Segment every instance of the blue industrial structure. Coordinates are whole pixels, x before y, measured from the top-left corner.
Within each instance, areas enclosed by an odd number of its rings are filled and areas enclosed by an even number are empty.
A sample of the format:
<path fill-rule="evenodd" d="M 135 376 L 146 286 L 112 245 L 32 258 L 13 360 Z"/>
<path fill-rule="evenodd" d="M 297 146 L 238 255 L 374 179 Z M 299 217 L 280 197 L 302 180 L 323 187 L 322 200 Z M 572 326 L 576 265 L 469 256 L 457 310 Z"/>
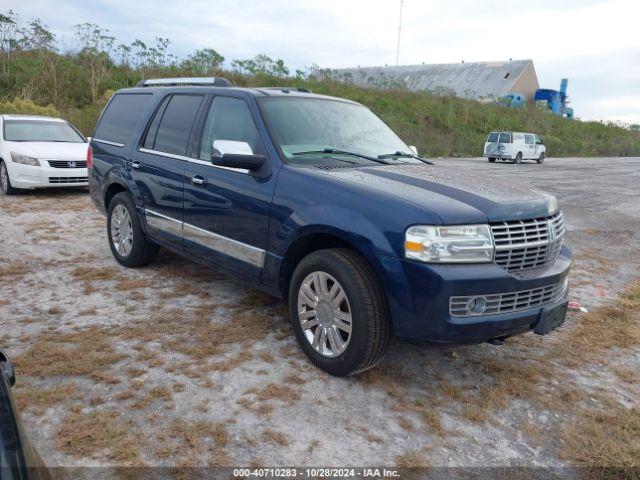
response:
<path fill-rule="evenodd" d="M 573 118 L 573 108 L 566 106 L 569 103 L 567 93 L 568 79 L 564 78 L 561 82 L 560 90 L 548 89 L 539 89 L 536 91 L 535 98 L 536 101 L 546 101 L 548 109 L 553 113 L 560 116 L 565 116 L 568 118 Z"/>

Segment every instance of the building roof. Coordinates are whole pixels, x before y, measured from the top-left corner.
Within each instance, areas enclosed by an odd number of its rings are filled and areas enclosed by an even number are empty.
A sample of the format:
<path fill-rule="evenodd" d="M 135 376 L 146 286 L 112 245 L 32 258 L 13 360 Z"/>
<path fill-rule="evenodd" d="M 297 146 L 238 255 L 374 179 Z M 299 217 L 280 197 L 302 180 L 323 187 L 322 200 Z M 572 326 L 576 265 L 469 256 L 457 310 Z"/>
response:
<path fill-rule="evenodd" d="M 333 70 L 337 77 L 345 77 L 358 85 L 377 87 L 404 87 L 413 90 L 423 90 L 436 91 L 444 89 L 452 90 L 457 96 L 471 98 L 498 98 L 509 93 L 514 92 L 513 88 L 519 78 L 529 69 L 538 83 L 532 60 L 512 60 L 514 61 L 465 63 L 447 64 L 431 64 L 337 69 Z"/>

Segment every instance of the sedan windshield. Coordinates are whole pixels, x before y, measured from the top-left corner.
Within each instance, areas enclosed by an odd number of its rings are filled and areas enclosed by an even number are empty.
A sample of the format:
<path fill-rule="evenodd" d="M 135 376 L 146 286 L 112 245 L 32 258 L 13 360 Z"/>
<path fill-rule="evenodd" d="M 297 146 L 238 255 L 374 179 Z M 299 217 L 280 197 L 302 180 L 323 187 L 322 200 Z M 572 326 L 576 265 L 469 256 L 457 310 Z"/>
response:
<path fill-rule="evenodd" d="M 86 141 L 72 126 L 65 122 L 57 121 L 25 120 L 4 120 L 4 141 L 27 142 L 57 142 L 82 143 Z"/>
<path fill-rule="evenodd" d="M 296 98 L 272 98 L 262 99 L 262 109 L 275 141 L 280 148 L 286 159 L 298 163 L 311 163 L 314 157 L 323 156 L 341 157 L 339 151 L 351 152 L 349 159 L 359 160 L 354 154 L 376 158 L 380 155 L 396 152 L 411 152 L 410 148 L 379 118 L 364 106 L 336 100 L 294 97 Z M 361 162 L 368 163 L 368 159 L 359 157 Z"/>

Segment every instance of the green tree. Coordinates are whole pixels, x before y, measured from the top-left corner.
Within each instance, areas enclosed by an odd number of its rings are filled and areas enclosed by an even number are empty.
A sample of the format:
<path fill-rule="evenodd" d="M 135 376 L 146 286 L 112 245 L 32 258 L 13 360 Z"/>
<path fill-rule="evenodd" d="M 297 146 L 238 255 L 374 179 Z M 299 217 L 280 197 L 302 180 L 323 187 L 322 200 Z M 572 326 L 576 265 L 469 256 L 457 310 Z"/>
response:
<path fill-rule="evenodd" d="M 188 70 L 201 75 L 210 75 L 219 70 L 224 62 L 225 58 L 212 48 L 206 48 L 195 51 L 195 53 L 187 57 L 181 64 L 181 68 Z"/>
<path fill-rule="evenodd" d="M 77 59 L 88 68 L 90 74 L 89 81 L 91 99 L 95 103 L 99 97 L 100 91 L 100 85 L 107 73 L 111 63 L 110 53 L 113 47 L 115 41 L 115 37 L 108 35 L 109 31 L 100 27 L 97 24 L 85 23 L 74 26 L 76 37 L 80 43 L 81 49 Z"/>

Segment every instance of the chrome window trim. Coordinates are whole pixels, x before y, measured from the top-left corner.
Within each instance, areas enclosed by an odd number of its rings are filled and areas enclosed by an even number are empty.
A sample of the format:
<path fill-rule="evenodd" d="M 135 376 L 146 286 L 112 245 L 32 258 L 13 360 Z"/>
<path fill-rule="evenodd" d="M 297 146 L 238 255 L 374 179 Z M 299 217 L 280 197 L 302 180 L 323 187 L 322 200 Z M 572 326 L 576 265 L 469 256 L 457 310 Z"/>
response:
<path fill-rule="evenodd" d="M 147 221 L 152 227 L 172 233 L 205 247 L 232 257 L 260 268 L 264 267 L 265 250 L 253 246 L 245 243 L 201 228 L 162 214 L 149 209 L 144 209 Z"/>
<path fill-rule="evenodd" d="M 121 143 L 104 140 L 93 137 L 91 140 L 96 142 L 114 146 L 119 147 L 123 147 L 126 145 L 122 143 Z"/>
<path fill-rule="evenodd" d="M 210 162 L 203 160 L 180 155 L 163 152 L 145 148 L 139 148 L 138 151 L 144 153 L 156 155 L 179 160 L 187 161 L 187 162 L 220 169 L 228 170 L 246 174 L 250 173 L 250 171 L 246 169 L 228 167 L 216 165 Z"/>

